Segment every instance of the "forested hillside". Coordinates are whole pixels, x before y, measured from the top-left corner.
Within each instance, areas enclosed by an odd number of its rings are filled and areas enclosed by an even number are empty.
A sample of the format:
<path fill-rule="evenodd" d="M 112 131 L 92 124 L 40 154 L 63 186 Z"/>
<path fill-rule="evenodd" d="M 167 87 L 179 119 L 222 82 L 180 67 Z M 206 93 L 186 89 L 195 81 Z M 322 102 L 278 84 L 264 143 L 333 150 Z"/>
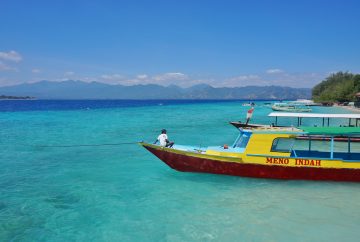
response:
<path fill-rule="evenodd" d="M 312 97 L 315 102 L 349 102 L 355 100 L 355 94 L 360 91 L 360 74 L 354 74 L 347 72 L 339 72 L 334 74 L 333 74 L 328 77 L 323 81 L 314 87 L 312 91 Z"/>

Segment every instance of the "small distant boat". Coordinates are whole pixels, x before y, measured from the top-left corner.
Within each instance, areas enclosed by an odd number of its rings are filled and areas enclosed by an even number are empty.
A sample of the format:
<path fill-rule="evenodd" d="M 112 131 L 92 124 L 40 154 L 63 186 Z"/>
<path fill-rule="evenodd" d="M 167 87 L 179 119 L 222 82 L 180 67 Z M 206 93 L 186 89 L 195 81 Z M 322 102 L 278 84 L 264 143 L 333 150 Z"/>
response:
<path fill-rule="evenodd" d="M 299 105 L 308 106 L 322 106 L 322 104 L 320 103 L 315 103 L 314 101 L 306 99 L 298 99 L 295 101 L 291 102 L 291 103 Z"/>
<path fill-rule="evenodd" d="M 249 103 L 243 103 L 242 106 L 255 106 L 255 103 L 253 102 Z"/>
<path fill-rule="evenodd" d="M 272 105 L 272 109 L 275 111 L 292 112 L 311 112 L 312 110 L 311 108 L 304 106 L 296 104 L 288 103 L 274 103 L 276 104 Z"/>

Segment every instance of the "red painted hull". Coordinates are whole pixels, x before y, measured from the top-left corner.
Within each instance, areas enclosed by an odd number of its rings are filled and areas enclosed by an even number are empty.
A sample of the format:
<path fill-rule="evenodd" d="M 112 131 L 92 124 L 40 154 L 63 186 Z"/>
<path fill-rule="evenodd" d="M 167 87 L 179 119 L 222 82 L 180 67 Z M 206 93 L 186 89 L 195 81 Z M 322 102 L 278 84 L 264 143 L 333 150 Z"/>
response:
<path fill-rule="evenodd" d="M 273 165 L 263 165 L 229 162 L 225 162 L 201 158 L 184 155 L 171 152 L 164 150 L 160 150 L 147 146 L 143 146 L 172 168 L 179 171 L 188 172 L 196 172 L 220 174 L 238 176 L 261 178 L 282 179 L 314 180 L 348 181 L 349 182 L 360 182 L 360 169 L 346 169 L 324 168 L 296 167 L 288 167 Z"/>

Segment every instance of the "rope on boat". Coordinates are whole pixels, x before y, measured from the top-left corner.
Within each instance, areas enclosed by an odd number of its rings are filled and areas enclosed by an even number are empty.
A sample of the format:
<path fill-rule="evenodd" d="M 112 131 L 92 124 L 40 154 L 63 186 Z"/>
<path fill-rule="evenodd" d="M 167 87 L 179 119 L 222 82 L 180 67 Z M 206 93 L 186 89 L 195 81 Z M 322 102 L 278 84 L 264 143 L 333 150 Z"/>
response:
<path fill-rule="evenodd" d="M 124 142 L 122 143 L 113 143 L 95 144 L 82 144 L 64 145 L 30 145 L 30 146 L 35 147 L 48 148 L 46 147 L 52 148 L 50 147 L 59 148 L 63 148 L 80 147 L 87 147 L 104 146 L 116 146 L 125 145 L 136 144 L 139 142 Z"/>

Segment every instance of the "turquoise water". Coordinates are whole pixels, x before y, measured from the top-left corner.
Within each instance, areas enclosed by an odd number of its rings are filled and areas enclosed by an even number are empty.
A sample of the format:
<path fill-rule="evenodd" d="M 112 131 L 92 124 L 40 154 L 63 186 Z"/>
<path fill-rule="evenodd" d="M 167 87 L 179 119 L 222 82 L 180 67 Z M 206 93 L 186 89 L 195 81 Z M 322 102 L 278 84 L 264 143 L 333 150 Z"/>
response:
<path fill-rule="evenodd" d="M 0 241 L 358 241 L 360 234 L 360 186 L 356 183 L 296 181 L 287 181 L 234 177 L 208 174 L 182 173 L 171 169 L 143 148 L 135 144 L 127 144 L 115 146 L 51 147 L 46 146 L 89 144 L 129 143 L 143 140 L 154 141 L 161 129 L 166 127 L 170 139 L 177 143 L 203 146 L 212 145 L 231 144 L 237 135 L 237 130 L 227 123 L 231 120 L 244 120 L 247 107 L 242 107 L 240 102 L 216 102 L 128 107 L 118 107 L 102 109 L 52 110 L 17 112 L 0 112 Z M 273 122 L 267 115 L 271 110 L 267 107 L 257 105 L 252 122 Z M 315 107 L 314 112 L 346 113 L 344 109 Z M 283 124 L 296 124 L 296 120 L 286 120 Z"/>

